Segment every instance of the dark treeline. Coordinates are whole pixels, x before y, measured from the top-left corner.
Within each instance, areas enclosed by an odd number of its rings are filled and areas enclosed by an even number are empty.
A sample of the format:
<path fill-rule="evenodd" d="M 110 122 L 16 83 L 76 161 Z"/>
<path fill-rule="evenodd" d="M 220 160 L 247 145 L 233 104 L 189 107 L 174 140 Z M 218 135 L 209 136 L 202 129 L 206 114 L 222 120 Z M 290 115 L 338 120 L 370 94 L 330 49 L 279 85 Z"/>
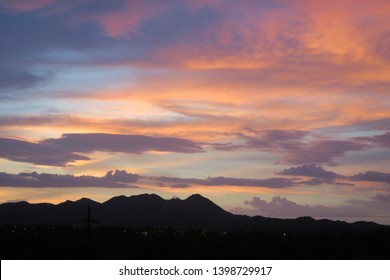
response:
<path fill-rule="evenodd" d="M 140 228 L 110 227 L 98 227 L 91 229 L 89 242 L 86 228 L 67 226 L 26 226 L 0 225 L 0 259 L 145 259 L 390 259 L 390 229 L 384 229 L 366 232 L 321 233 L 273 232 L 228 231 L 138 227 Z"/>

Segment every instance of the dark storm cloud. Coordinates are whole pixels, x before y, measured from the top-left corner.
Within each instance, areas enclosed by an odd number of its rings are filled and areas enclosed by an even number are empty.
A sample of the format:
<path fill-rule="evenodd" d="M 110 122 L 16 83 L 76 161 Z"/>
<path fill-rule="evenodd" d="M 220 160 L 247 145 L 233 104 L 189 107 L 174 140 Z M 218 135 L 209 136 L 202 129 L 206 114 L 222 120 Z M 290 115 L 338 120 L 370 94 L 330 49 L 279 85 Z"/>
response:
<path fill-rule="evenodd" d="M 14 161 L 27 162 L 41 165 L 64 166 L 71 162 L 78 160 L 90 160 L 90 158 L 81 154 L 97 151 L 139 154 L 149 151 L 159 151 L 183 153 L 192 153 L 203 152 L 203 149 L 196 143 L 185 139 L 169 137 L 154 137 L 139 135 L 131 135 L 109 134 L 98 133 L 96 134 L 65 134 L 60 138 L 51 138 L 35 143 L 22 140 L 4 138 L 0 138 L 0 157 Z"/>
<path fill-rule="evenodd" d="M 106 176 L 102 177 L 87 176 L 85 175 L 81 176 L 52 174 L 32 172 L 28 173 L 10 174 L 2 172 L 0 174 L 0 186 L 5 187 L 26 187 L 39 188 L 52 187 L 56 188 L 77 187 L 93 187 L 116 188 L 138 188 L 135 186 L 124 183 L 127 182 L 135 182 L 135 179 L 130 179 L 126 181 L 112 180 L 113 172 L 109 171 Z M 138 175 L 129 173 L 125 173 L 131 178 Z M 114 174 L 118 172 L 123 173 L 123 171 L 115 171 Z"/>

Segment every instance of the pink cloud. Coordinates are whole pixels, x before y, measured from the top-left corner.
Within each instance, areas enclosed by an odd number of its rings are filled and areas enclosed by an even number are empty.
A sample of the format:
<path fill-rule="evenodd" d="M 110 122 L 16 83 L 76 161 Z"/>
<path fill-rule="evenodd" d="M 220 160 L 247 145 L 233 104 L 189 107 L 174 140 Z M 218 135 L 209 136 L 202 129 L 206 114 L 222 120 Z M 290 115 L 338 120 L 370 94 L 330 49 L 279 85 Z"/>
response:
<path fill-rule="evenodd" d="M 284 197 L 276 196 L 269 202 L 258 197 L 254 197 L 250 200 L 245 201 L 245 204 L 253 207 L 257 210 L 259 215 L 269 216 L 292 217 L 306 216 L 317 217 L 336 217 L 355 216 L 368 214 L 357 207 L 351 206 L 337 206 L 331 207 L 320 205 L 316 205 L 312 206 L 307 204 L 303 205 L 293 202 Z"/>

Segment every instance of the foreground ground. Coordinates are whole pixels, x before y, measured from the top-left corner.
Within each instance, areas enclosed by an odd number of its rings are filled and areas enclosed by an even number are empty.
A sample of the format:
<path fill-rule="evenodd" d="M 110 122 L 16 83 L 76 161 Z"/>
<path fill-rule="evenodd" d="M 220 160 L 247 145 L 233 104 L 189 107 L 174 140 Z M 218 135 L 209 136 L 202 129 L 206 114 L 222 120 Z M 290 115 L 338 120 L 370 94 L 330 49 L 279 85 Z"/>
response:
<path fill-rule="evenodd" d="M 59 227 L 41 226 L 21 226 L 1 225 L 0 230 L 0 259 L 149 259 L 390 259 L 390 230 L 383 230 L 357 233 L 347 232 L 334 234 L 328 233 L 251 232 L 235 231 L 215 231 L 176 229 L 129 228 L 115 227 L 100 227 L 91 229 L 89 237 L 86 228 L 66 226 Z"/>

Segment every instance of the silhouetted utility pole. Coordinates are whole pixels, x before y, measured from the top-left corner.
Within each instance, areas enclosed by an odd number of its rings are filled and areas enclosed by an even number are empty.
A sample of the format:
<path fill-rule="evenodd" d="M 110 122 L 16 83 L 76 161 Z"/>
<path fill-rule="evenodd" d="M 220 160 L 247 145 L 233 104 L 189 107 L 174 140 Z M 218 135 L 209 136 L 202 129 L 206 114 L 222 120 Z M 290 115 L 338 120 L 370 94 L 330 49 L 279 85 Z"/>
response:
<path fill-rule="evenodd" d="M 85 222 L 87 226 L 87 259 L 90 259 L 91 251 L 91 223 L 95 223 L 98 221 L 94 220 L 91 220 L 91 206 L 88 205 L 87 220 L 83 220 L 84 224 Z"/>

